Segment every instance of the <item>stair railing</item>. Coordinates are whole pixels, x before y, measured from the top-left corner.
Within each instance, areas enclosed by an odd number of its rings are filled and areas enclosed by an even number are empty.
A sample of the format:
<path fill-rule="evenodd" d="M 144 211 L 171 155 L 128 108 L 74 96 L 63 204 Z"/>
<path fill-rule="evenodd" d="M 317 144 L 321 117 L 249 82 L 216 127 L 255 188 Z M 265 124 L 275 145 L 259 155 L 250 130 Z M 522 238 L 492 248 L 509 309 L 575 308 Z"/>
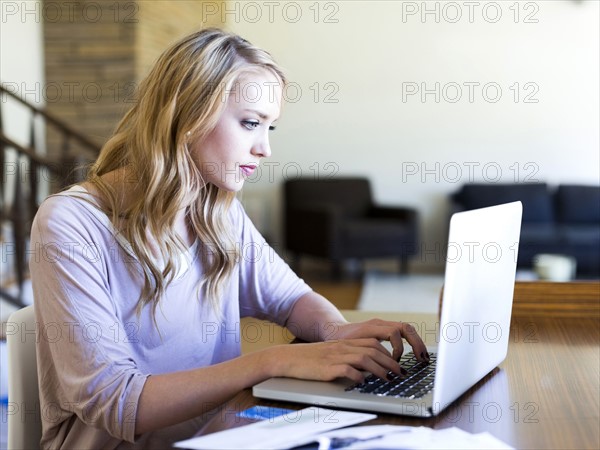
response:
<path fill-rule="evenodd" d="M 3 278 L 7 277 L 15 278 L 0 280 L 0 298 L 18 307 L 25 306 L 24 291 L 23 287 L 28 275 L 27 266 L 28 241 L 32 222 L 42 195 L 42 189 L 60 190 L 66 186 L 83 180 L 85 174 L 83 169 L 85 165 L 95 160 L 100 150 L 99 146 L 55 116 L 23 99 L 0 83 L 0 98 L 2 105 L 9 97 L 30 110 L 29 146 L 24 146 L 16 142 L 5 133 L 2 118 L 2 108 L 0 108 L 0 179 L 0 238 L 3 272 Z M 58 133 L 61 141 L 60 152 L 58 156 L 51 157 L 41 154 L 36 124 L 40 120 L 44 122 L 44 130 L 52 129 Z M 51 175 L 50 180 L 56 180 L 53 186 L 46 186 L 49 179 L 42 175 Z M 16 293 L 10 289 L 9 285 L 16 287 Z M 7 223 L 9 233 L 4 229 Z"/>

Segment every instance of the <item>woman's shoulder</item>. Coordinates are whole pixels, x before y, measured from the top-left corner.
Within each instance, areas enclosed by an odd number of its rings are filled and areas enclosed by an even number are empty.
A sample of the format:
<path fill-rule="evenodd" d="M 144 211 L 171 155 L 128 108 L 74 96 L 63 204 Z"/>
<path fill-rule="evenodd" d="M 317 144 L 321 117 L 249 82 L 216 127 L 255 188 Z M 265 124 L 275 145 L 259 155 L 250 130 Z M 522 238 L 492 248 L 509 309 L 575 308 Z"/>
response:
<path fill-rule="evenodd" d="M 244 206 L 240 200 L 236 198 L 233 202 L 230 208 L 230 213 L 231 221 L 234 233 L 237 235 L 241 242 L 248 243 L 248 242 L 259 243 L 264 243 L 265 239 L 261 232 L 256 227 L 251 217 L 247 212 Z"/>
<path fill-rule="evenodd" d="M 89 202 L 94 200 L 83 188 L 75 186 L 57 193 L 51 194 L 44 199 L 39 206 L 37 212 L 36 217 L 54 219 L 68 218 L 70 214 L 81 212 L 86 210 L 86 206 L 84 202 Z"/>
<path fill-rule="evenodd" d="M 108 218 L 98 207 L 93 196 L 80 186 L 75 186 L 64 191 L 50 195 L 42 201 L 37 211 L 34 221 L 34 227 L 42 230 L 55 232 L 62 231 L 67 231 L 70 229 L 82 229 L 97 228 L 99 224 L 105 229 L 108 225 Z"/>
<path fill-rule="evenodd" d="M 252 221 L 247 212 L 242 202 L 236 196 L 232 202 L 229 208 L 229 218 L 232 226 L 235 231 L 242 233 L 249 227 L 253 227 Z"/>
<path fill-rule="evenodd" d="M 229 210 L 230 217 L 233 219 L 238 219 L 246 215 L 245 210 L 240 200 L 236 197 L 232 200 Z"/>

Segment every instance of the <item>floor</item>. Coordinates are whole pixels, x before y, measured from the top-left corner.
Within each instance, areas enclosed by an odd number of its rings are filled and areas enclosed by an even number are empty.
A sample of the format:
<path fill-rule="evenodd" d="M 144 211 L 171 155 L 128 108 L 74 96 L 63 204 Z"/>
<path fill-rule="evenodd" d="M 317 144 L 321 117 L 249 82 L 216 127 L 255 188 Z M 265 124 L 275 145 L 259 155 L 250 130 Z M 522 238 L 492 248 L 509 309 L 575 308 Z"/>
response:
<path fill-rule="evenodd" d="M 368 311 L 391 311 L 415 313 L 437 313 L 440 293 L 443 283 L 443 275 L 429 274 L 400 275 L 392 273 L 380 272 L 370 272 L 365 275 L 361 296 L 356 309 Z"/>

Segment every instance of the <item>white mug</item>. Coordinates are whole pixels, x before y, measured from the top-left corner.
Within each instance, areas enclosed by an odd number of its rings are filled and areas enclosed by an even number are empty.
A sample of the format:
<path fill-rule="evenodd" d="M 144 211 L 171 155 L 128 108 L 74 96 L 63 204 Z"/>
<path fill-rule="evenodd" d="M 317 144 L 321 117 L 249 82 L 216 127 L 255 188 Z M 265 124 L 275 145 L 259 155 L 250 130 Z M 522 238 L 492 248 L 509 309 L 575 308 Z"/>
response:
<path fill-rule="evenodd" d="M 565 255 L 545 254 L 539 254 L 534 259 L 534 269 L 540 279 L 545 280 L 562 282 L 571 280 L 575 277 L 576 262 L 574 258 Z"/>

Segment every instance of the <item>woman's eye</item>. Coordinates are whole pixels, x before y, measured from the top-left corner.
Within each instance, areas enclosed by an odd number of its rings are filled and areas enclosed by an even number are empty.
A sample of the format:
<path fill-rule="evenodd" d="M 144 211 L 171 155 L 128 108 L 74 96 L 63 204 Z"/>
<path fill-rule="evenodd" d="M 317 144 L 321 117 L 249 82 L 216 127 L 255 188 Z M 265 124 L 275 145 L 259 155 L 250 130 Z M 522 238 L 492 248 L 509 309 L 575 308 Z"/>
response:
<path fill-rule="evenodd" d="M 252 130 L 258 127 L 260 123 L 257 121 L 247 120 L 243 120 L 242 122 L 243 126 L 250 130 Z"/>

